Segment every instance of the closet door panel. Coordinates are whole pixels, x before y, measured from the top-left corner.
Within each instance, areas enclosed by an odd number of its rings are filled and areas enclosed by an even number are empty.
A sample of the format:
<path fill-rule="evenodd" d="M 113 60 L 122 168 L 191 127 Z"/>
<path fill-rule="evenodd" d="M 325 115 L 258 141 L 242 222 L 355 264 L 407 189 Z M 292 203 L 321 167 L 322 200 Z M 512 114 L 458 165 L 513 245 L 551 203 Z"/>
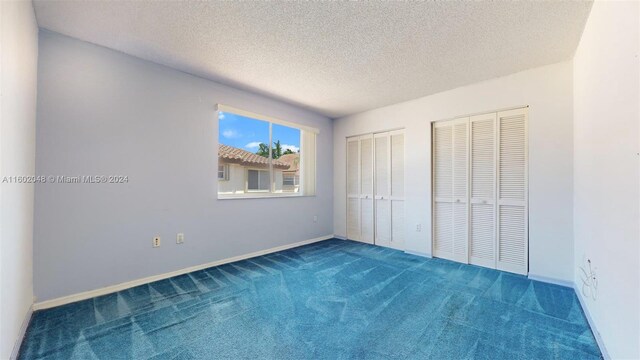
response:
<path fill-rule="evenodd" d="M 391 196 L 398 199 L 404 199 L 404 194 L 405 150 L 404 130 L 401 131 L 391 132 Z"/>
<path fill-rule="evenodd" d="M 361 199 L 361 241 L 366 243 L 373 244 L 374 242 L 374 208 L 373 199 Z"/>
<path fill-rule="evenodd" d="M 497 268 L 503 270 L 527 275 L 528 269 L 528 187 L 527 174 L 528 170 L 527 117 L 527 109 L 517 109 L 498 113 L 498 227 L 498 255 Z"/>
<path fill-rule="evenodd" d="M 389 133 L 383 133 L 381 134 L 376 134 L 374 138 L 375 140 L 375 172 L 374 170 L 375 178 L 375 197 L 388 197 L 390 194 L 390 155 Z"/>
<path fill-rule="evenodd" d="M 496 144 L 495 140 L 496 136 L 496 114 L 492 113 L 470 117 L 470 192 L 470 222 L 469 263 L 492 268 L 496 267 L 495 198 L 496 180 L 495 176 L 496 168 Z"/>
<path fill-rule="evenodd" d="M 380 133 L 374 135 L 375 152 L 375 166 L 374 170 L 375 186 L 375 194 L 374 199 L 376 206 L 375 213 L 375 244 L 388 247 L 391 246 L 391 211 L 390 188 L 391 183 L 390 179 L 391 175 L 390 173 L 391 167 L 390 160 L 390 142 L 389 133 Z"/>
<path fill-rule="evenodd" d="M 390 181 L 391 221 L 391 242 L 390 246 L 397 249 L 404 250 L 405 229 L 404 198 L 404 179 L 405 149 L 404 130 L 399 130 L 390 132 L 390 164 L 391 168 L 390 175 Z"/>
<path fill-rule="evenodd" d="M 453 220 L 452 222 L 453 214 L 453 204 L 449 202 L 437 202 L 434 204 L 433 215 L 433 248 L 434 256 L 447 259 L 453 260 Z"/>
<path fill-rule="evenodd" d="M 360 219 L 361 225 L 361 241 L 372 244 L 374 243 L 374 204 L 373 200 L 374 182 L 374 147 L 372 134 L 360 137 L 360 201 L 361 215 Z"/>
<path fill-rule="evenodd" d="M 468 224 L 468 189 L 469 185 L 468 176 L 468 146 L 469 140 L 468 138 L 469 118 L 460 118 L 453 121 L 453 197 L 454 249 L 454 260 L 465 263 L 468 263 L 468 245 L 469 241 Z"/>
<path fill-rule="evenodd" d="M 347 222 L 347 238 L 353 240 L 360 240 L 360 202 L 359 189 L 360 185 L 359 172 L 360 165 L 359 144 L 359 140 L 357 137 L 347 139 Z"/>
<path fill-rule="evenodd" d="M 471 221 L 470 225 L 471 231 L 469 255 L 469 263 L 486 267 L 495 268 L 495 216 L 495 207 L 491 204 L 471 204 Z"/>
<path fill-rule="evenodd" d="M 360 209 L 359 205 L 360 199 L 356 198 L 347 198 L 347 239 L 359 241 L 360 239 Z"/>
<path fill-rule="evenodd" d="M 375 220 L 376 220 L 375 227 L 375 244 L 377 245 L 389 247 L 391 244 L 391 201 L 387 199 L 376 199 Z"/>
<path fill-rule="evenodd" d="M 405 224 L 404 201 L 400 200 L 394 200 L 390 203 L 392 204 L 391 213 L 392 239 L 391 243 L 391 247 L 402 250 L 404 250 L 405 232 Z"/>
<path fill-rule="evenodd" d="M 454 260 L 454 232 L 453 185 L 454 167 L 453 154 L 454 150 L 453 137 L 453 121 L 435 123 L 433 127 L 433 179 L 434 183 L 433 204 L 433 256 Z"/>

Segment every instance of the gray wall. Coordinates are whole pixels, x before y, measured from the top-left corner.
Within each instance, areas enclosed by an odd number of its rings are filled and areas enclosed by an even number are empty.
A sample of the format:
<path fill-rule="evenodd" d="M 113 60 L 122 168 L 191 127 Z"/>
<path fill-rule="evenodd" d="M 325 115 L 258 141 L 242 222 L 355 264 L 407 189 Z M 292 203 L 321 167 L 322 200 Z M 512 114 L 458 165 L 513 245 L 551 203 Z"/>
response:
<path fill-rule="evenodd" d="M 333 162 L 332 120 L 295 107 L 189 75 L 104 48 L 49 32 L 41 32 L 38 89 L 36 171 L 40 175 L 127 175 L 129 184 L 40 184 L 36 186 L 34 248 L 34 285 L 38 302 L 278 246 L 332 234 Z M 225 200 L 216 199 L 216 174 L 218 129 L 214 109 L 216 102 L 318 128 L 317 197 Z M 151 238 L 157 234 L 162 236 L 162 247 L 155 249 L 151 247 Z M 177 232 L 185 232 L 186 243 L 180 245 L 174 244 Z M 313 215 L 318 215 L 318 223 L 313 222 Z"/>
<path fill-rule="evenodd" d="M 0 177 L 21 176 L 33 176 L 35 171 L 35 136 L 38 45 L 38 29 L 31 1 L 0 1 Z M 8 359 L 17 354 L 17 346 L 25 328 L 33 298 L 32 260 L 33 218 L 34 185 L 30 184 L 7 183 L 0 184 L 0 359 Z"/>

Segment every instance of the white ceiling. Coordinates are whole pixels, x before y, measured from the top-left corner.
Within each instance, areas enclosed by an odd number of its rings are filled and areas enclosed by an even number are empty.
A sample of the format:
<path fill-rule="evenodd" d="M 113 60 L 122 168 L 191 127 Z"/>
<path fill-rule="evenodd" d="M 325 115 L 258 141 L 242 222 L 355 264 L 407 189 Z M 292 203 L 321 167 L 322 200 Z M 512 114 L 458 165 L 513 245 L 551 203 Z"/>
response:
<path fill-rule="evenodd" d="M 375 2 L 280 2 L 226 1 L 222 2 L 92 1 L 35 1 L 35 10 L 40 27 L 77 38 L 239 88 L 263 94 L 308 108 L 331 117 L 338 117 L 408 100 L 527 69 L 570 59 L 577 46 L 592 3 L 579 1 L 519 2 L 411 2 L 397 1 Z"/>

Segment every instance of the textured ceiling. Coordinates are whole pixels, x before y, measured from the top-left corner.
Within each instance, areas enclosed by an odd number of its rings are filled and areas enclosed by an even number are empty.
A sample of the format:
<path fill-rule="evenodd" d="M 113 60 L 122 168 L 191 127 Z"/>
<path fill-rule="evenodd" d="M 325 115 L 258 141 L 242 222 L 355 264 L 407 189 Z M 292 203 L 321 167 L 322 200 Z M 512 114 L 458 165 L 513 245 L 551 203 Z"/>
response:
<path fill-rule="evenodd" d="M 332 117 L 337 117 L 408 100 L 527 69 L 570 59 L 575 51 L 592 3 L 579 1 L 519 2 L 410 2 L 398 1 L 376 2 L 262 2 L 240 1 L 209 2 L 105 1 L 35 1 L 35 10 L 40 27 L 104 46 L 209 79 L 283 100 Z"/>

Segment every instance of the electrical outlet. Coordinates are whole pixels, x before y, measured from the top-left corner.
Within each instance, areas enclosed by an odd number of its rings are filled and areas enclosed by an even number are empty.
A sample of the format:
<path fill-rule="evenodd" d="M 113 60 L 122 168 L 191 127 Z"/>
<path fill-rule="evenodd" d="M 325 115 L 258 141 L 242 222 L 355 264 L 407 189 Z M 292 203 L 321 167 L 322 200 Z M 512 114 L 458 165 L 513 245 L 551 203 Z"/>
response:
<path fill-rule="evenodd" d="M 160 247 L 161 243 L 161 239 L 160 236 L 154 236 L 152 245 L 154 248 Z"/>
<path fill-rule="evenodd" d="M 179 244 L 185 243 L 184 242 L 184 233 L 178 233 L 176 239 L 176 243 Z"/>
<path fill-rule="evenodd" d="M 316 215 L 314 215 L 313 218 L 314 223 L 317 223 L 318 221 L 318 216 Z"/>
<path fill-rule="evenodd" d="M 420 223 L 416 225 L 416 232 L 421 232 L 422 228 L 422 223 L 421 225 Z"/>

